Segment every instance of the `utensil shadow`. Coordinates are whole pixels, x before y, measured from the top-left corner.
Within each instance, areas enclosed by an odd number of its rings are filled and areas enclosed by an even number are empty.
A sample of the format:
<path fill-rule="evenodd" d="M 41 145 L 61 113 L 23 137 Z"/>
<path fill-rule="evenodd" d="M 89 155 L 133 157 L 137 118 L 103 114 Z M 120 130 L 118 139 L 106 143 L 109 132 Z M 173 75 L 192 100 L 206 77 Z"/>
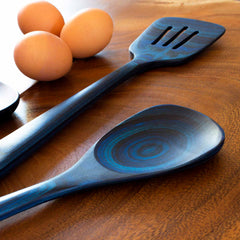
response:
<path fill-rule="evenodd" d="M 186 204 L 188 203 L 188 195 L 201 194 L 201 189 L 205 187 L 216 180 L 216 173 L 221 170 L 221 152 L 206 162 L 200 165 L 190 169 L 169 173 L 164 175 L 151 177 L 147 179 L 134 180 L 130 182 L 120 183 L 84 190 L 80 192 L 72 193 L 59 199 L 48 202 L 0 222 L 0 232 L 2 237 L 9 232 L 12 234 L 21 232 L 23 236 L 28 233 L 28 229 L 38 229 L 38 234 L 43 234 L 54 229 L 56 236 L 58 231 L 61 233 L 66 225 L 66 228 L 70 226 L 67 222 L 71 223 L 71 227 L 79 228 L 79 231 L 83 231 L 83 227 L 95 223 L 100 219 L 103 223 L 107 220 L 116 217 L 116 211 L 120 210 L 122 216 L 125 213 L 128 217 L 128 221 L 132 221 L 137 218 L 142 210 L 144 202 L 142 202 L 146 197 L 148 204 L 144 213 L 149 215 L 154 214 L 153 210 L 149 206 L 153 204 L 163 207 L 162 202 L 168 202 L 168 198 L 176 196 L 180 193 Z M 175 206 L 171 206 L 168 211 L 176 211 Z M 161 208 L 158 208 L 158 214 L 161 214 Z M 45 227 L 39 228 L 39 224 Z M 137 203 L 136 207 L 132 206 Z M 130 207 L 132 211 L 128 211 Z M 153 201 L 151 204 L 151 198 Z"/>

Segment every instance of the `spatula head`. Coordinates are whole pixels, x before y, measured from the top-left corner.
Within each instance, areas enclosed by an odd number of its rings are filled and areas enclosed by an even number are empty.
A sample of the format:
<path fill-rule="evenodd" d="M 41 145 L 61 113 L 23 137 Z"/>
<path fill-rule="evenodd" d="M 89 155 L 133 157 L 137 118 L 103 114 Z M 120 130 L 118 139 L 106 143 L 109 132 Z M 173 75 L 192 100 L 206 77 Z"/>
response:
<path fill-rule="evenodd" d="M 157 20 L 146 29 L 131 45 L 129 49 L 133 57 L 140 62 L 153 63 L 153 62 L 160 65 L 170 65 L 183 63 L 200 52 L 213 43 L 224 34 L 225 30 L 223 26 L 216 24 L 192 19 L 182 18 L 168 17 L 166 18 L 162 18 Z"/>

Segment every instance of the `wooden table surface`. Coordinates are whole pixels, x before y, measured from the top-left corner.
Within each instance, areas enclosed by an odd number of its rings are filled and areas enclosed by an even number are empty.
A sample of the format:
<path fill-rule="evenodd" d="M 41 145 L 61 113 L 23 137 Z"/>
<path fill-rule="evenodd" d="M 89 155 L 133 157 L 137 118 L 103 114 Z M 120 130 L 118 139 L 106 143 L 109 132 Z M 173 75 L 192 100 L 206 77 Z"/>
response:
<path fill-rule="evenodd" d="M 12 0 L 1 4 L 1 38 L 0 42 L 1 56 L 1 81 L 8 83 L 21 92 L 21 100 L 18 108 L 11 118 L 0 123 L 0 137 L 2 138 L 47 110 L 129 61 L 128 47 L 137 36 L 156 19 L 168 16 L 194 18 L 220 24 L 226 27 L 226 34 L 209 48 L 192 61 L 182 66 L 155 69 L 137 76 L 122 84 L 98 100 L 27 159 L 0 180 L 0 195 L 4 195 L 48 179 L 64 171 L 74 164 L 97 140 L 118 123 L 135 113 L 153 105 L 166 104 L 177 104 L 197 110 L 211 117 L 221 125 L 226 135 L 225 143 L 221 151 L 206 163 L 190 170 L 149 179 L 102 187 L 75 193 L 43 204 L 16 215 L 0 222 L 0 240 L 30 240 L 94 239 L 98 240 L 119 239 L 157 239 L 192 240 L 201 239 L 240 239 L 240 129 L 239 125 L 240 107 L 240 1 L 200 0 L 195 1 L 185 0 L 124 0 L 120 1 L 98 0 L 79 1 L 75 0 L 50 1 L 61 11 L 66 21 L 75 12 L 86 7 L 95 7 L 104 9 L 112 16 L 114 23 L 114 32 L 111 42 L 97 57 L 75 61 L 69 74 L 63 78 L 53 82 L 36 82 L 22 75 L 14 64 L 12 52 L 14 45 L 22 35 L 17 25 L 16 16 L 20 7 L 31 1 L 27 0 L 22 1 Z"/>

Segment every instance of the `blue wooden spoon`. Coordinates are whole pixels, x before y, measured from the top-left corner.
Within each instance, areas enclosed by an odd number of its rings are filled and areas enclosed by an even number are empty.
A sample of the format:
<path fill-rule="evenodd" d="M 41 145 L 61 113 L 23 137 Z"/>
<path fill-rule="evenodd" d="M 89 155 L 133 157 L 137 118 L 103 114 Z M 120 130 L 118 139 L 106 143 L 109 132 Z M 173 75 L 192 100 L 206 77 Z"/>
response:
<path fill-rule="evenodd" d="M 39 204 L 75 191 L 105 184 L 124 181 L 152 176 L 158 174 L 163 174 L 201 163 L 218 152 L 223 145 L 225 137 L 223 129 L 215 122 L 205 115 L 196 111 L 184 107 L 173 105 L 162 105 L 153 107 L 140 112 L 121 123 L 109 132 L 90 148 L 88 152 L 72 167 L 68 170 L 57 176 L 49 180 L 18 191 L 2 197 L 0 197 L 0 220 L 4 219 Z"/>
<path fill-rule="evenodd" d="M 17 91 L 16 91 L 9 86 L 5 84 L 0 82 L 0 120 L 3 118 L 10 116 L 15 110 L 17 107 L 18 106 L 20 97 Z"/>
<path fill-rule="evenodd" d="M 224 34 L 225 28 L 219 25 L 212 23 L 197 20 L 182 18 L 163 18 L 157 20 L 146 29 L 131 45 L 129 49 L 133 56 L 132 60 L 122 67 L 99 80 L 53 108 L 44 113 L 7 136 L 0 140 L 0 174 L 9 171 L 20 159 L 25 158 L 28 153 L 38 146 L 40 142 L 57 130 L 77 113 L 78 113 L 91 102 L 113 87 L 134 75 L 142 72 L 154 67 L 171 66 L 182 63 L 187 61 L 213 43 Z"/>

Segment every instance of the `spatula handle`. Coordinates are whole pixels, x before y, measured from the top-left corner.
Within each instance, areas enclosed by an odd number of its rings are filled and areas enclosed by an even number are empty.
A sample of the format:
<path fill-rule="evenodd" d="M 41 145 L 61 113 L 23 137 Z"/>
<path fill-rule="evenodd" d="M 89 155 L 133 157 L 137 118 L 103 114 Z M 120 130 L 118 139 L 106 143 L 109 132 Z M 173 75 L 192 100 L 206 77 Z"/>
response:
<path fill-rule="evenodd" d="M 122 82 L 137 73 L 139 69 L 138 63 L 133 60 L 122 67 L 99 80 L 79 92 L 41 115 L 0 140 L 0 175 L 11 169 L 21 158 L 25 157 L 30 150 L 37 147 L 39 143 L 65 123 L 88 104 L 111 88 Z"/>

